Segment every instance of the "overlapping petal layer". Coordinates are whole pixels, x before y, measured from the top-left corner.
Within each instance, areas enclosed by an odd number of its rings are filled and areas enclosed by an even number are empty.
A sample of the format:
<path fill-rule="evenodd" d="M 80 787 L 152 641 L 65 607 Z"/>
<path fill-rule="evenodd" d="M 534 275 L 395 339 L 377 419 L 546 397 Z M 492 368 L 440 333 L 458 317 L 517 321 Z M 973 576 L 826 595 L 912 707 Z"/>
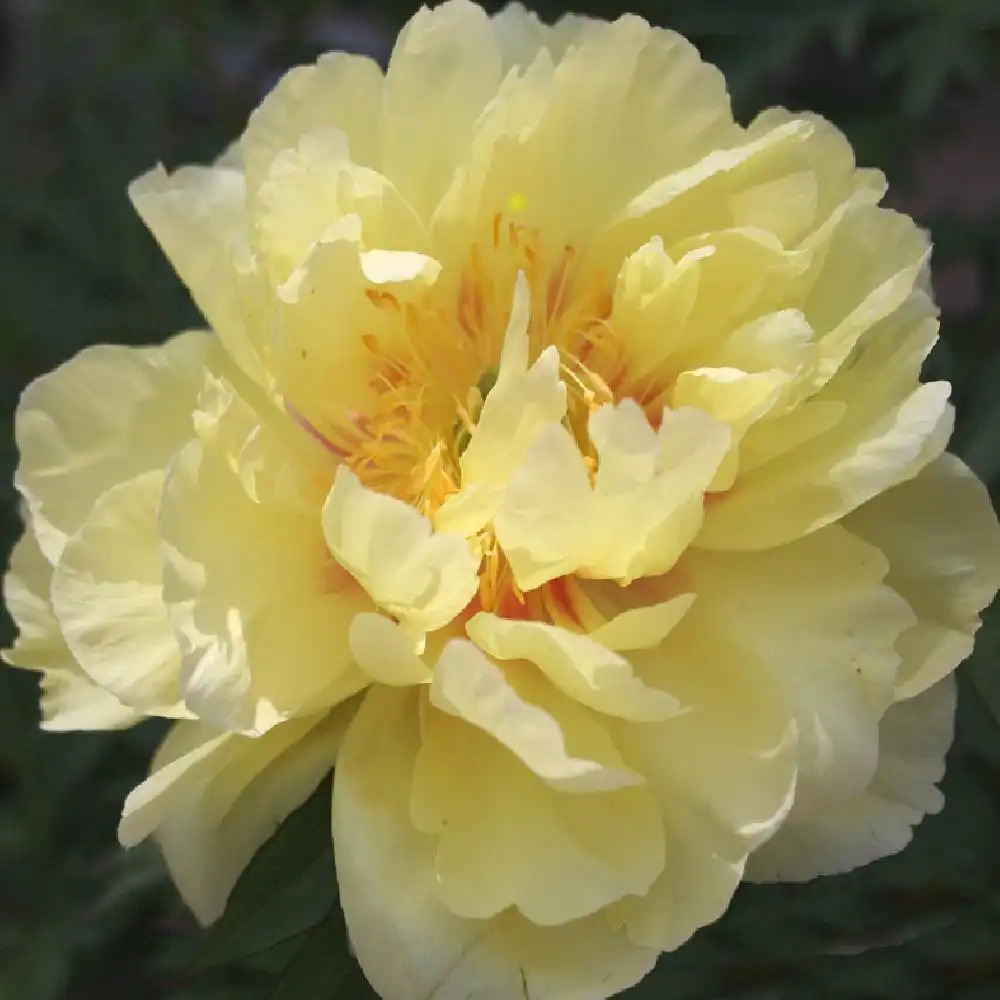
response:
<path fill-rule="evenodd" d="M 954 713 L 951 671 L 970 652 L 980 613 L 1000 585 L 1000 532 L 985 489 L 958 460 L 942 454 L 953 424 L 947 384 L 918 381 L 937 334 L 925 235 L 906 217 L 879 207 L 885 178 L 856 168 L 849 143 L 825 120 L 772 109 L 744 128 L 733 120 L 722 77 L 683 38 L 626 15 L 613 23 L 570 17 L 549 28 L 516 4 L 492 18 L 465 0 L 418 12 L 399 37 L 385 74 L 368 59 L 333 53 L 287 74 L 251 117 L 243 137 L 216 165 L 153 171 L 132 184 L 133 201 L 215 332 L 183 334 L 157 349 L 92 348 L 26 390 L 17 425 L 27 529 L 13 556 L 4 594 L 21 632 L 7 659 L 42 674 L 46 727 L 111 729 L 153 713 L 176 719 L 147 779 L 126 802 L 122 842 L 156 836 L 182 895 L 202 921 L 215 920 L 251 854 L 336 763 L 332 804 L 337 876 L 351 942 L 365 973 L 385 999 L 596 1000 L 628 986 L 725 909 L 741 878 L 796 880 L 850 868 L 902 848 L 919 817 L 934 810 Z"/>

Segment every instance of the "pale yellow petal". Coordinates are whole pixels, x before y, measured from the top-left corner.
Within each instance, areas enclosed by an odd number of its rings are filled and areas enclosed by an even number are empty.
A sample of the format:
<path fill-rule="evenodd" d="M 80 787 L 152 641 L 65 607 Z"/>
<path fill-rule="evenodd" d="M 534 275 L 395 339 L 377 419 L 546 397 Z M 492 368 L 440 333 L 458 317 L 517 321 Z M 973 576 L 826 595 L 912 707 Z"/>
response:
<path fill-rule="evenodd" d="M 373 609 L 370 600 L 328 553 L 319 519 L 323 494 L 304 482 L 312 468 L 295 465 L 296 442 L 306 449 L 316 448 L 303 433 L 288 440 L 295 427 L 281 413 L 259 414 L 232 392 L 222 412 L 213 416 L 203 411 L 202 437 L 181 451 L 170 467 L 159 514 L 164 556 L 164 596 L 182 652 L 182 686 L 188 708 L 219 726 L 258 734 L 292 716 L 314 712 L 357 692 L 368 680 L 354 664 L 348 641 L 349 624 L 356 613 Z"/>
<path fill-rule="evenodd" d="M 690 552 L 681 571 L 698 598 L 681 627 L 693 616 L 730 642 L 776 686 L 798 726 L 799 779 L 792 816 L 812 815 L 833 808 L 860 792 L 871 779 L 878 761 L 878 721 L 890 702 L 899 661 L 896 640 L 915 620 L 905 602 L 883 582 L 889 567 L 881 552 L 836 525 L 779 548 L 752 554 Z"/>
<path fill-rule="evenodd" d="M 393 620 L 374 613 L 360 613 L 351 622 L 349 636 L 350 648 L 358 665 L 374 682 L 394 686 L 403 686 L 431 683 L 432 671 L 414 651 L 412 638 L 408 637 Z"/>
<path fill-rule="evenodd" d="M 804 881 L 820 875 L 842 873 L 902 850 L 910 842 L 914 826 L 927 815 L 939 812 L 945 800 L 937 786 L 945 772 L 945 756 L 952 741 L 955 710 L 955 683 L 949 676 L 913 697 L 889 708 L 879 727 L 879 763 L 870 784 L 862 793 L 833 810 L 801 821 L 789 820 L 778 833 L 751 856 L 745 874 L 751 881 Z"/>
<path fill-rule="evenodd" d="M 628 398 L 616 406 L 603 406 L 590 419 L 590 435 L 598 454 L 598 472 L 592 492 L 582 458 L 569 432 L 560 427 L 544 427 L 510 481 L 494 521 L 496 533 L 521 590 L 530 590 L 555 577 L 576 570 L 589 577 L 616 579 L 623 583 L 668 571 L 697 533 L 702 521 L 703 496 L 729 446 L 729 428 L 696 409 L 665 411 L 659 431 L 655 433 L 636 404 Z"/>
<path fill-rule="evenodd" d="M 433 531 L 431 523 L 412 507 L 395 498 L 366 489 L 349 469 L 341 467 L 322 511 L 323 530 L 329 550 L 379 607 L 400 620 L 416 639 L 447 624 L 468 605 L 477 590 L 479 559 L 462 536 Z"/>
<path fill-rule="evenodd" d="M 688 710 L 668 720 L 646 726 L 614 725 L 614 737 L 624 756 L 642 772 L 661 807 L 667 839 L 665 871 L 644 897 L 626 900 L 616 908 L 635 942 L 667 951 L 678 947 L 697 929 L 721 916 L 738 884 L 747 854 L 781 825 L 791 806 L 797 778 L 796 728 L 776 682 L 762 671 L 761 664 L 741 650 L 738 643 L 699 610 L 700 597 L 660 648 L 634 654 L 646 680 L 672 692 Z"/>
<path fill-rule="evenodd" d="M 244 203 L 245 185 L 242 171 L 228 167 L 185 166 L 169 175 L 161 165 L 131 182 L 128 192 L 133 205 L 191 294 L 196 305 L 237 365 L 261 385 L 268 385 L 268 376 L 254 341 L 254 331 L 247 326 L 251 316 L 246 308 L 234 268 L 234 260 L 245 257 L 248 237 Z"/>
<path fill-rule="evenodd" d="M 492 657 L 505 661 L 526 660 L 536 665 L 554 685 L 571 698 L 599 712 L 622 717 L 637 722 L 660 721 L 680 711 L 682 706 L 670 694 L 647 685 L 636 675 L 629 661 L 590 636 L 574 633 L 562 628 L 528 620 L 506 620 L 491 614 L 479 613 L 467 623 L 466 629 L 473 642 Z"/>
<path fill-rule="evenodd" d="M 67 644 L 86 673 L 123 703 L 149 714 L 182 717 L 190 715 L 182 703 L 180 683 L 180 653 L 162 597 L 162 567 L 157 516 L 165 476 L 156 469 L 111 488 L 99 497 L 83 525 L 66 543 L 52 579 L 52 598 L 54 609 Z"/>
<path fill-rule="evenodd" d="M 432 710 L 423 716 L 422 744 L 415 763 L 410 812 L 418 829 L 438 834 L 435 868 L 440 899 L 456 915 L 477 919 L 490 918 L 513 906 L 532 923 L 548 927 L 584 917 L 625 896 L 646 891 L 663 867 L 663 833 L 657 805 L 645 789 L 625 787 L 582 796 L 558 791 L 477 726 Z"/>
<path fill-rule="evenodd" d="M 191 435 L 191 413 L 206 367 L 215 361 L 211 337 L 199 331 L 179 334 L 159 347 L 137 348 L 103 345 L 87 348 L 60 367 L 32 382 L 23 393 L 15 419 L 15 432 L 21 457 L 14 483 L 27 500 L 34 529 L 46 558 L 54 564 L 69 536 L 79 528 L 97 497 L 111 486 L 152 469 L 161 469 Z"/>
<path fill-rule="evenodd" d="M 370 168 L 357 165 L 350 156 L 346 135 L 333 129 L 318 129 L 304 133 L 293 148 L 281 151 L 272 162 L 250 208 L 255 243 L 267 262 L 270 279 L 276 284 L 282 282 L 304 262 L 310 249 L 336 224 L 349 214 L 358 216 L 361 235 L 368 247 L 418 251 L 424 242 L 421 223 L 388 180 Z"/>
<path fill-rule="evenodd" d="M 871 331 L 848 364 L 810 401 L 813 407 L 820 403 L 828 410 L 799 413 L 800 407 L 774 422 L 791 425 L 777 431 L 788 450 L 775 454 L 771 421 L 761 421 L 749 429 L 741 446 L 741 461 L 749 455 L 751 467 L 708 510 L 697 544 L 714 549 L 759 549 L 781 544 L 835 521 L 883 491 L 912 477 L 943 450 L 953 424 L 949 383 L 918 384 L 920 365 L 936 339 L 937 324 L 930 301 L 918 294 Z M 821 428 L 831 417 L 837 422 L 816 433 L 816 417 Z M 769 457 L 762 461 L 753 455 L 762 447 Z M 795 427 L 803 420 L 806 430 Z"/>
<path fill-rule="evenodd" d="M 352 160 L 359 164 L 373 166 L 376 155 L 380 124 L 383 77 L 377 63 L 368 57 L 340 52 L 322 54 L 315 65 L 298 66 L 286 72 L 251 116 L 239 144 L 246 171 L 247 190 L 255 193 L 273 161 L 282 150 L 294 148 L 305 133 L 318 129 L 335 129 L 345 136 Z"/>
<path fill-rule="evenodd" d="M 418 11 L 401 32 L 392 53 L 386 73 L 381 110 L 384 121 L 391 124 L 381 130 L 377 167 L 394 183 L 423 220 L 428 220 L 439 202 L 471 140 L 474 123 L 500 84 L 501 58 L 488 17 L 477 5 L 464 2 L 456 2 Z"/>
<path fill-rule="evenodd" d="M 577 705 L 560 700 L 541 677 L 504 670 L 468 641 L 454 640 L 446 645 L 436 666 L 430 690 L 430 702 L 436 708 L 484 731 L 515 755 L 530 771 L 559 791 L 599 792 L 641 784 L 641 777 L 625 768 L 602 726 Z"/>
<path fill-rule="evenodd" d="M 945 454 L 925 468 L 917 477 L 869 501 L 844 521 L 846 528 L 880 549 L 890 562 L 886 583 L 905 599 L 917 617 L 917 623 L 902 635 L 897 645 L 902 661 L 895 688 L 896 698 L 910 698 L 942 679 L 971 653 L 982 610 L 991 602 L 1000 586 L 1000 530 L 988 490 L 957 457 Z"/>
<path fill-rule="evenodd" d="M 355 707 L 352 701 L 329 716 L 312 716 L 280 726 L 257 740 L 219 732 L 199 722 L 180 722 L 171 730 L 154 759 L 151 776 L 126 798 L 118 835 L 124 846 L 132 846 L 152 834 L 161 848 L 174 884 L 201 924 L 211 923 L 222 914 L 229 894 L 246 865 L 287 816 L 304 802 L 333 767 L 343 734 Z"/>
<path fill-rule="evenodd" d="M 463 1000 L 471 995 L 483 1000 L 508 1000 L 512 996 L 569 1000 L 599 1000 L 638 981 L 653 965 L 657 952 L 632 945 L 622 932 L 599 915 L 553 928 L 539 928 L 511 911 L 491 921 L 463 919 L 452 914 L 440 901 L 435 876 L 435 837 L 415 830 L 410 820 L 410 795 L 414 763 L 420 748 L 417 699 L 411 690 L 378 687 L 369 693 L 344 741 L 334 778 L 333 835 L 340 896 L 353 949 L 370 983 L 381 996 L 395 1000 Z"/>
<path fill-rule="evenodd" d="M 13 666 L 39 672 L 41 676 L 41 728 L 50 731 L 96 730 L 120 729 L 139 722 L 142 716 L 133 709 L 121 704 L 114 696 L 97 685 L 79 666 L 66 644 L 53 613 L 50 600 L 52 570 L 29 527 L 22 535 L 13 550 L 9 567 L 3 581 L 4 603 L 18 630 L 18 635 L 12 646 L 2 651 L 2 659 Z"/>
<path fill-rule="evenodd" d="M 542 430 L 560 422 L 566 411 L 566 389 L 559 377 L 559 357 L 554 347 L 548 347 L 530 367 L 528 336 L 530 293 L 524 274 L 519 272 L 516 279 L 510 315 L 505 333 L 496 381 L 486 398 L 469 442 L 460 460 L 463 491 L 444 504 L 437 516 L 439 524 L 447 524 L 461 515 L 461 523 L 480 528 L 493 513 L 503 494 L 497 488 L 504 487 Z M 465 498 L 469 486 L 475 488 L 471 498 Z M 473 509 L 482 511 L 476 518 L 472 518 Z"/>
<path fill-rule="evenodd" d="M 697 596 L 693 594 L 683 594 L 664 602 L 626 609 L 608 620 L 588 634 L 588 638 L 610 650 L 621 651 L 647 649 L 659 645 L 687 613 Z"/>

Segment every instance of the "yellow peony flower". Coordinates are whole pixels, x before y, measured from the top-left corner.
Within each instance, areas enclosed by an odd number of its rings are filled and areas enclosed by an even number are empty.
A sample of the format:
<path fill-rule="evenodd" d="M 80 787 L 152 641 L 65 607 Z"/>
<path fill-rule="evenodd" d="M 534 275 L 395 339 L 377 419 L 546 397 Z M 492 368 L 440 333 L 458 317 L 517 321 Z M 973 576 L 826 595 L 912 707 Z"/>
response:
<path fill-rule="evenodd" d="M 823 119 L 771 109 L 744 128 L 734 123 L 723 79 L 683 38 L 628 16 L 612 23 L 569 17 L 550 29 L 516 4 L 491 19 L 470 2 L 454 0 L 410 20 L 384 74 L 368 59 L 336 53 L 288 73 L 252 116 L 239 143 L 214 166 L 152 171 L 132 184 L 131 197 L 214 330 L 185 333 L 154 349 L 93 347 L 27 388 L 16 421 L 27 530 L 14 554 L 5 595 L 22 631 L 7 660 L 42 672 L 48 728 L 112 728 L 155 714 L 177 720 L 121 820 L 125 845 L 155 834 L 179 889 L 201 920 L 215 920 L 248 858 L 336 762 L 332 814 L 340 897 L 355 953 L 385 1000 L 475 997 L 603 998 L 636 982 L 667 952 L 724 912 L 740 879 L 800 879 L 849 869 L 903 848 L 916 821 L 935 809 L 954 716 L 953 668 L 970 652 L 979 614 L 1000 586 L 1000 532 L 985 489 L 945 448 L 952 424 L 946 383 L 919 384 L 920 366 L 938 336 L 925 235 L 906 217 L 877 206 L 886 186 L 878 172 L 856 169 L 848 142 Z"/>

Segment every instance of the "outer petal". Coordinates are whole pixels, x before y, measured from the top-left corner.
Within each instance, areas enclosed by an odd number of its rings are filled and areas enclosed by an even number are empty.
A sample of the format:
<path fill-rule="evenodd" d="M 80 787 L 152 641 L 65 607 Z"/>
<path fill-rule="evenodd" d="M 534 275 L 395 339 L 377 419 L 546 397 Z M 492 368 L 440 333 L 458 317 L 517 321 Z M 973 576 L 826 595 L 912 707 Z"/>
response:
<path fill-rule="evenodd" d="M 67 542 L 52 580 L 52 600 L 66 641 L 86 673 L 125 704 L 149 714 L 185 717 L 189 714 L 181 703 L 180 678 L 180 653 L 162 597 L 162 574 L 157 512 L 163 488 L 163 472 L 155 470 L 111 488 L 98 499 L 82 527 Z"/>
<path fill-rule="evenodd" d="M 664 872 L 645 896 L 624 901 L 617 909 L 635 942 L 663 950 L 675 949 L 700 927 L 718 918 L 725 911 L 740 879 L 747 853 L 778 829 L 791 807 L 797 776 L 796 727 L 778 686 L 739 645 L 739 638 L 724 631 L 701 608 L 701 597 L 659 648 L 635 654 L 635 661 L 648 681 L 671 691 L 689 710 L 664 722 L 641 726 L 616 723 L 612 733 L 626 760 L 644 775 L 661 808 L 667 840 Z"/>
<path fill-rule="evenodd" d="M 916 293 L 906 304 L 870 331 L 849 363 L 810 402 L 773 421 L 760 421 L 748 431 L 741 448 L 741 475 L 733 488 L 710 506 L 697 544 L 714 549 L 751 550 L 781 544 L 837 520 L 887 489 L 910 478 L 943 450 L 953 423 L 948 383 L 918 384 L 919 369 L 936 338 L 937 324 L 930 301 Z M 811 425 L 817 404 L 828 408 L 833 404 L 832 421 L 818 433 Z M 775 455 L 776 446 L 788 449 Z"/>
<path fill-rule="evenodd" d="M 945 800 L 936 786 L 944 774 L 946 753 L 952 741 L 955 709 L 955 679 L 947 677 L 916 696 L 892 706 L 883 717 L 879 728 L 880 752 L 878 767 L 867 789 L 829 813 L 800 821 L 792 820 L 751 856 L 745 876 L 752 881 L 805 881 L 818 875 L 842 873 L 903 849 L 912 838 L 912 827 L 928 814 L 939 812 Z"/>
<path fill-rule="evenodd" d="M 268 384 L 268 378 L 247 329 L 247 315 L 241 295 L 242 284 L 234 268 L 234 259 L 243 260 L 247 252 L 247 227 L 244 204 L 245 185 L 242 171 L 226 166 L 186 166 L 169 175 L 161 165 L 136 179 L 129 187 L 129 195 L 135 208 L 190 292 L 197 306 L 234 360 L 249 376 L 264 385 Z"/>
<path fill-rule="evenodd" d="M 420 746 L 416 696 L 412 691 L 375 688 L 368 695 L 344 742 L 334 779 L 333 834 L 341 899 L 353 948 L 373 988 L 388 1000 L 460 1000 L 474 995 L 480 1000 L 508 1000 L 513 995 L 535 1000 L 600 1000 L 635 983 L 653 967 L 657 952 L 632 945 L 619 930 L 600 915 L 552 928 L 539 928 L 511 912 L 489 921 L 462 919 L 447 910 L 438 897 L 434 873 L 435 837 L 418 832 L 409 821 L 409 804 L 413 767 Z"/>
<path fill-rule="evenodd" d="M 792 817 L 812 815 L 836 808 L 868 786 L 878 761 L 878 720 L 890 702 L 899 658 L 894 644 L 915 619 L 903 600 L 882 582 L 889 567 L 879 551 L 835 525 L 788 545 L 763 553 L 744 554 L 691 552 L 682 569 L 698 598 L 692 611 L 708 630 L 729 638 L 748 664 L 774 683 L 797 722 L 799 777 Z"/>
<path fill-rule="evenodd" d="M 14 547 L 9 568 L 3 583 L 4 602 L 18 629 L 18 636 L 13 646 L 2 653 L 3 659 L 14 666 L 42 672 L 42 728 L 50 731 L 118 729 L 138 722 L 141 716 L 94 683 L 79 666 L 64 641 L 52 611 L 49 597 L 52 569 L 42 553 L 32 532 L 28 528 Z"/>
<path fill-rule="evenodd" d="M 375 159 L 380 119 L 383 81 L 381 72 L 374 60 L 361 56 L 337 52 L 322 55 L 315 65 L 295 67 L 286 73 L 250 117 L 247 127 L 240 141 L 240 149 L 246 168 L 247 189 L 253 196 L 275 158 L 282 150 L 294 148 L 303 134 L 318 128 L 336 129 L 345 135 L 353 161 L 360 164 L 372 165 Z"/>
<path fill-rule="evenodd" d="M 200 332 L 186 332 L 159 347 L 135 348 L 102 345 L 88 348 L 52 372 L 34 381 L 23 393 L 14 423 L 21 457 L 14 484 L 27 499 L 34 530 L 48 561 L 55 563 L 68 537 L 80 527 L 96 498 L 108 488 L 151 469 L 161 469 L 191 434 L 191 415 L 206 366 L 215 362 L 211 336 Z"/>
<path fill-rule="evenodd" d="M 328 716 L 319 715 L 290 722 L 255 740 L 219 732 L 201 723 L 180 722 L 171 730 L 153 761 L 152 775 L 127 797 L 118 833 L 123 846 L 132 846 L 153 833 L 162 850 L 174 882 L 198 919 L 207 925 L 219 917 L 238 877 L 259 847 L 273 834 L 284 818 L 303 802 L 332 767 L 347 723 L 355 706 L 351 701 Z"/>
<path fill-rule="evenodd" d="M 1000 529 L 987 489 L 958 458 L 945 454 L 911 480 L 875 498 L 844 521 L 846 527 L 881 550 L 890 563 L 886 583 L 904 597 L 917 617 L 917 624 L 902 635 L 897 648 L 903 660 L 895 688 L 896 698 L 908 698 L 937 683 L 971 653 L 980 613 L 993 599 L 1000 584 Z"/>
<path fill-rule="evenodd" d="M 555 790 L 480 728 L 446 714 L 430 711 L 423 716 L 423 743 L 416 762 L 410 812 L 417 828 L 439 835 L 435 867 L 441 900 L 455 914 L 472 918 L 491 918 L 512 905 L 532 923 L 548 927 L 586 916 L 626 896 L 645 893 L 663 868 L 663 830 L 655 800 L 641 787 L 628 787 L 582 795 Z"/>
<path fill-rule="evenodd" d="M 198 716 L 222 727 L 258 734 L 290 716 L 312 713 L 358 691 L 368 680 L 354 665 L 348 642 L 349 625 L 356 612 L 372 609 L 370 600 L 328 554 L 320 522 L 321 501 L 331 474 L 324 455 L 291 421 L 276 412 L 259 414 L 220 381 L 208 385 L 198 420 L 202 436 L 179 453 L 169 470 L 160 512 L 160 531 L 164 545 L 164 596 L 181 648 L 185 702 Z"/>
<path fill-rule="evenodd" d="M 474 123 L 499 86 L 501 69 L 500 55 L 488 17 L 477 5 L 460 0 L 429 10 L 423 7 L 402 30 L 391 56 L 385 78 L 382 113 L 387 124 L 380 132 L 379 168 L 398 188 L 423 219 L 429 219 L 447 187 L 470 142 Z"/>
<path fill-rule="evenodd" d="M 323 530 L 329 550 L 381 608 L 401 620 L 419 641 L 425 633 L 445 626 L 468 605 L 478 589 L 478 559 L 463 536 L 434 532 L 430 522 L 406 503 L 389 496 L 366 489 L 349 469 L 341 467 L 323 509 Z"/>

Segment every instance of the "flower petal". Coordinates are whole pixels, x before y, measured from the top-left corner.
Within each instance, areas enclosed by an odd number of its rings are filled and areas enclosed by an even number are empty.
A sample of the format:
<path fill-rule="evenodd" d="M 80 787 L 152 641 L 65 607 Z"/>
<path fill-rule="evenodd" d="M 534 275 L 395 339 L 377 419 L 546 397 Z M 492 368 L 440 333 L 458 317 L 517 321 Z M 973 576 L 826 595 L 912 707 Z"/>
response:
<path fill-rule="evenodd" d="M 161 468 L 191 435 L 191 413 L 206 368 L 216 361 L 210 335 L 194 331 L 180 334 L 159 347 L 139 348 L 103 345 L 88 348 L 52 372 L 34 381 L 23 393 L 15 419 L 16 437 L 21 457 L 14 483 L 27 500 L 33 528 L 46 558 L 54 564 L 67 540 L 81 525 L 94 502 L 107 488 L 151 469 Z"/>
<path fill-rule="evenodd" d="M 625 767 L 600 724 L 572 702 L 558 702 L 540 679 L 520 674 L 515 684 L 513 673 L 506 673 L 469 642 L 455 639 L 446 645 L 435 669 L 430 691 L 430 703 L 436 708 L 484 731 L 518 757 L 524 765 L 552 787 L 564 791 L 605 791 L 641 784 L 641 777 Z"/>
<path fill-rule="evenodd" d="M 374 60 L 360 55 L 333 52 L 322 55 L 314 65 L 297 66 L 286 72 L 251 116 L 239 144 L 242 159 L 246 167 L 246 187 L 252 198 L 275 158 L 282 150 L 294 148 L 304 134 L 315 129 L 336 129 L 345 135 L 353 162 L 373 166 L 376 157 L 383 84 L 382 72 Z"/>
<path fill-rule="evenodd" d="M 662 574 L 671 568 L 697 533 L 702 521 L 704 493 L 729 447 L 730 434 L 727 426 L 698 410 L 665 411 L 659 431 L 655 433 L 635 402 L 628 398 L 616 406 L 604 406 L 590 418 L 590 435 L 599 456 L 597 480 L 591 492 L 583 461 L 568 430 L 557 426 L 543 429 L 509 483 L 494 523 L 496 534 L 521 589 L 529 591 L 555 577 L 576 570 L 587 576 L 620 580 L 624 585 L 641 576 Z"/>
<path fill-rule="evenodd" d="M 430 683 L 433 673 L 414 651 L 412 642 L 395 622 L 381 615 L 370 613 L 360 613 L 351 622 L 349 637 L 351 650 L 359 667 L 377 683 L 399 686 Z"/>
<path fill-rule="evenodd" d="M 536 665 L 554 685 L 571 698 L 597 711 L 639 722 L 662 720 L 680 711 L 682 707 L 669 693 L 648 686 L 635 674 L 629 661 L 591 637 L 540 622 L 503 619 L 491 614 L 481 613 L 474 616 L 466 625 L 467 633 L 480 649 L 499 660 L 526 660 Z"/>
<path fill-rule="evenodd" d="M 804 881 L 820 875 L 842 873 L 904 849 L 911 839 L 912 829 L 925 815 L 938 812 L 945 802 L 937 786 L 945 771 L 945 755 L 952 741 L 955 709 L 955 686 L 953 677 L 947 677 L 909 699 L 891 706 L 882 719 L 879 729 L 880 754 L 878 766 L 867 789 L 834 810 L 799 821 L 793 819 L 751 856 L 745 876 L 752 881 Z"/>
<path fill-rule="evenodd" d="M 154 758 L 151 776 L 126 799 L 118 834 L 123 846 L 134 846 L 152 833 L 162 850 L 173 881 L 199 921 L 208 925 L 221 915 L 234 884 L 257 850 L 275 831 L 284 818 L 305 801 L 330 770 L 356 704 L 350 701 L 330 715 L 294 720 L 256 739 L 221 733 L 199 722 L 176 723 Z"/>
<path fill-rule="evenodd" d="M 366 489 L 348 468 L 341 466 L 323 510 L 323 530 L 330 553 L 356 579 L 377 605 L 399 620 L 417 638 L 449 623 L 471 600 L 478 588 L 478 560 L 463 536 L 434 532 L 430 522 L 412 507 L 395 498 Z"/>
<path fill-rule="evenodd" d="M 780 545 L 841 518 L 881 492 L 911 477 L 943 450 L 953 424 L 948 383 L 918 384 L 920 366 L 936 338 L 937 325 L 929 300 L 917 295 L 870 332 L 854 359 L 811 400 L 811 405 L 839 404 L 839 419 L 834 411 L 835 424 L 817 434 L 812 427 L 800 436 L 779 425 L 808 422 L 816 415 L 801 406 L 775 421 L 762 421 L 749 429 L 741 447 L 741 464 L 746 466 L 733 488 L 710 506 L 697 544 L 713 549 L 750 550 Z M 773 434 L 795 446 L 775 456 Z M 762 447 L 765 456 L 755 460 L 753 453 Z"/>
<path fill-rule="evenodd" d="M 187 445 L 170 466 L 160 510 L 160 530 L 164 548 L 164 596 L 182 652 L 182 683 L 187 706 L 200 717 L 222 727 L 258 735 L 290 716 L 311 713 L 356 693 L 368 680 L 354 664 L 348 642 L 349 625 L 356 613 L 372 609 L 371 601 L 329 555 L 320 524 L 321 501 L 330 477 L 325 455 L 278 412 L 258 413 L 222 383 L 217 383 L 198 418 L 202 438 Z"/>
<path fill-rule="evenodd" d="M 512 905 L 531 922 L 547 927 L 584 917 L 628 895 L 646 892 L 663 867 L 663 831 L 656 803 L 643 788 L 627 787 L 581 795 L 554 790 L 552 781 L 543 781 L 482 728 L 432 709 L 423 715 L 423 742 L 415 764 L 410 813 L 418 829 L 439 835 L 435 866 L 440 898 L 453 913 L 475 919 L 494 917 Z M 525 717 L 527 705 L 515 707 L 516 719 Z M 504 729 L 512 728 L 505 718 Z"/>
<path fill-rule="evenodd" d="M 187 718 L 180 689 L 180 653 L 162 597 L 162 571 L 157 513 L 163 489 L 163 472 L 156 469 L 111 488 L 99 497 L 83 525 L 66 543 L 52 579 L 52 603 L 68 646 L 87 674 L 124 704 L 150 714 Z"/>
<path fill-rule="evenodd" d="M 434 871 L 435 837 L 415 830 L 409 816 L 412 773 L 420 745 L 417 699 L 413 691 L 378 687 L 369 692 L 342 745 L 334 778 L 333 835 L 340 894 L 352 946 L 369 982 L 387 1000 L 460 1000 L 474 995 L 480 1000 L 508 1000 L 512 996 L 569 1000 L 599 1000 L 638 981 L 654 964 L 657 952 L 635 946 L 599 915 L 553 928 L 539 928 L 511 911 L 489 921 L 463 919 L 448 911 L 439 898 Z"/>
<path fill-rule="evenodd" d="M 890 562 L 886 583 L 902 596 L 917 616 L 917 624 L 902 635 L 897 646 L 902 662 L 895 690 L 895 698 L 910 698 L 942 679 L 972 652 L 974 635 L 980 624 L 979 613 L 991 602 L 1000 586 L 1000 532 L 988 490 L 958 458 L 944 454 L 910 481 L 876 497 L 853 513 L 844 523 L 855 534 L 879 548 Z"/>
<path fill-rule="evenodd" d="M 247 228 L 244 202 L 245 185 L 242 171 L 226 166 L 185 166 L 169 175 L 161 165 L 132 181 L 127 190 L 134 207 L 189 291 L 196 305 L 237 365 L 259 384 L 268 385 L 268 376 L 247 325 L 248 313 L 244 307 L 241 285 L 234 270 L 234 259 L 243 260 L 247 253 Z"/>
<path fill-rule="evenodd" d="M 809 815 L 835 808 L 868 785 L 878 761 L 878 720 L 890 702 L 899 659 L 895 642 L 915 621 L 906 603 L 883 582 L 889 566 L 879 551 L 836 525 L 779 548 L 752 554 L 690 552 L 681 569 L 698 598 L 689 615 L 705 623 L 706 632 L 727 636 L 744 658 L 773 683 L 797 722 L 799 777 L 792 817 Z"/>
<path fill-rule="evenodd" d="M 475 3 L 457 2 L 419 10 L 401 32 L 388 62 L 383 93 L 382 114 L 393 126 L 380 132 L 379 167 L 424 220 L 429 219 L 451 180 L 457 163 L 461 162 L 472 137 L 474 123 L 500 84 L 501 63 L 499 50 L 488 17 Z"/>
<path fill-rule="evenodd" d="M 613 723 L 613 735 L 625 758 L 644 775 L 662 811 L 667 840 L 665 870 L 646 896 L 625 901 L 616 908 L 634 942 L 668 951 L 682 944 L 697 928 L 718 918 L 725 910 L 740 879 L 747 853 L 776 830 L 791 808 L 797 777 L 796 727 L 778 686 L 739 645 L 738 638 L 719 630 L 715 621 L 700 609 L 701 597 L 660 647 L 636 653 L 633 658 L 646 681 L 671 692 L 688 710 L 663 722 L 640 726 Z"/>

